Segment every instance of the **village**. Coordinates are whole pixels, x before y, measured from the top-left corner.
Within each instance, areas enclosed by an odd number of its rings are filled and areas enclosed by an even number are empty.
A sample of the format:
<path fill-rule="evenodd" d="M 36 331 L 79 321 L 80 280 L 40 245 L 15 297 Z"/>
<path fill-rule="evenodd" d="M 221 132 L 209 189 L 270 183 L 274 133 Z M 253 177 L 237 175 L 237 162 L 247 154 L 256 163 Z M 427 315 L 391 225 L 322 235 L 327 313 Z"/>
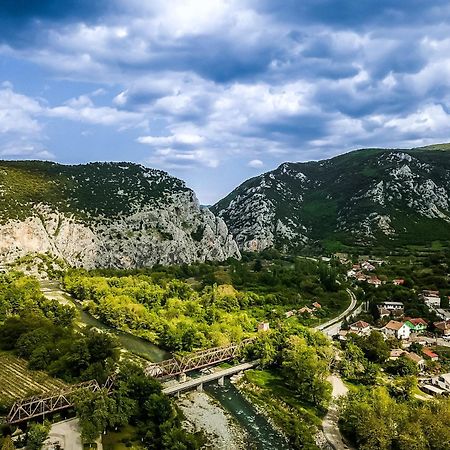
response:
<path fill-rule="evenodd" d="M 420 302 L 426 307 L 428 317 L 434 317 L 438 319 L 431 322 L 428 318 L 420 317 L 412 317 L 405 313 L 405 302 L 386 299 L 375 304 L 376 309 L 372 307 L 372 316 L 368 312 L 370 308 L 369 304 L 365 305 L 366 312 L 359 319 L 352 323 L 345 324 L 334 338 L 339 341 L 345 341 L 351 336 L 368 336 L 375 331 L 380 333 L 389 344 L 390 350 L 388 361 L 394 361 L 400 358 L 405 358 L 417 365 L 418 375 L 418 386 L 424 393 L 434 396 L 450 396 L 450 312 L 448 308 L 448 296 L 444 296 L 439 290 L 424 289 L 416 295 Z M 363 260 L 355 264 L 346 259 L 341 257 L 340 262 L 352 267 L 347 270 L 347 279 L 363 289 L 365 284 L 377 288 L 389 284 L 393 286 L 404 286 L 406 281 L 402 278 L 394 278 L 390 280 L 383 280 L 375 273 L 380 266 L 387 264 L 385 260 Z"/>

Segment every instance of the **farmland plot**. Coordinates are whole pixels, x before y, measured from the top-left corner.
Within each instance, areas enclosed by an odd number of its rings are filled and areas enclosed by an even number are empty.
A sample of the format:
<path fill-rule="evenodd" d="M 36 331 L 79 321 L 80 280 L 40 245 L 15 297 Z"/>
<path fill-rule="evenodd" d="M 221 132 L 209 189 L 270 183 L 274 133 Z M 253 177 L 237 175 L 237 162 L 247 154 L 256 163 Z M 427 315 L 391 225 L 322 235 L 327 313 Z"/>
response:
<path fill-rule="evenodd" d="M 0 403 L 5 404 L 11 403 L 17 399 L 52 391 L 57 390 L 66 386 L 64 382 L 51 377 L 43 372 L 28 370 L 26 361 L 9 354 L 0 352 Z"/>

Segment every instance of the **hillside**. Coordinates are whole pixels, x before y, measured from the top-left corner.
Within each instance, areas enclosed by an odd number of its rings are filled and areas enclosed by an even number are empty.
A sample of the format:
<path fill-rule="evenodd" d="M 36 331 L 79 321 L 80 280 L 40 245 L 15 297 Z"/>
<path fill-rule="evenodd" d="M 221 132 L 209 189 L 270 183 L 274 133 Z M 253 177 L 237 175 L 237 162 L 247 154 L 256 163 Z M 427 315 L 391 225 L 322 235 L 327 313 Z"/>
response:
<path fill-rule="evenodd" d="M 406 150 L 388 149 L 367 149 L 355 151 L 323 161 L 302 163 L 284 163 L 274 170 L 248 180 L 211 208 L 216 215 L 224 219 L 242 250 L 260 250 L 273 246 L 290 250 L 314 246 L 336 249 L 348 246 L 369 246 L 394 247 L 398 245 L 428 245 L 434 241 L 450 241 L 450 212 L 449 205 L 450 183 L 450 143 Z"/>
<path fill-rule="evenodd" d="M 13 260 L 29 253 L 49 253 L 66 261 L 71 265 L 86 267 L 132 267 L 146 266 L 158 263 L 178 263 L 209 260 L 222 260 L 232 256 L 239 256 L 239 252 L 223 221 L 215 217 L 209 210 L 201 209 L 193 192 L 181 181 L 164 172 L 129 163 L 95 163 L 84 165 L 67 166 L 43 161 L 0 161 L 0 260 L 4 262 Z"/>

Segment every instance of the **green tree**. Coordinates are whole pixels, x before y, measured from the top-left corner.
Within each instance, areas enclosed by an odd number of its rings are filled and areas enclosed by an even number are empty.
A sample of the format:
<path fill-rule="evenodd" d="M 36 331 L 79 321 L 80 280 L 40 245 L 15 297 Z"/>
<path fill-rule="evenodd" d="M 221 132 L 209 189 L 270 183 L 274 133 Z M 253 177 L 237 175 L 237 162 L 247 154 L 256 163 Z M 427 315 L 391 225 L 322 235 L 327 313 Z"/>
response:
<path fill-rule="evenodd" d="M 28 428 L 26 436 L 26 446 L 27 450 L 40 450 L 42 447 L 42 445 L 46 439 L 50 430 L 50 424 L 46 422 L 43 424 L 39 424 L 37 423 L 33 424 Z"/>
<path fill-rule="evenodd" d="M 117 413 L 117 407 L 113 398 L 109 396 L 106 389 L 101 389 L 95 392 L 81 388 L 74 396 L 74 404 L 81 430 L 81 436 L 84 443 L 93 443 L 104 430 L 109 426 L 116 426 L 118 420 Z"/>
<path fill-rule="evenodd" d="M 389 347 L 385 341 L 382 334 L 376 331 L 372 331 L 370 335 L 361 337 L 356 337 L 355 340 L 356 344 L 360 347 L 369 361 L 377 363 L 383 363 L 389 356 Z"/>
<path fill-rule="evenodd" d="M 307 401 L 324 407 L 330 398 L 331 394 L 331 385 L 326 380 L 328 373 L 328 362 L 319 357 L 315 348 L 308 345 L 304 338 L 297 336 L 291 336 L 288 341 L 287 347 L 283 352 L 282 361 L 283 372 L 287 382 L 291 387 Z"/>

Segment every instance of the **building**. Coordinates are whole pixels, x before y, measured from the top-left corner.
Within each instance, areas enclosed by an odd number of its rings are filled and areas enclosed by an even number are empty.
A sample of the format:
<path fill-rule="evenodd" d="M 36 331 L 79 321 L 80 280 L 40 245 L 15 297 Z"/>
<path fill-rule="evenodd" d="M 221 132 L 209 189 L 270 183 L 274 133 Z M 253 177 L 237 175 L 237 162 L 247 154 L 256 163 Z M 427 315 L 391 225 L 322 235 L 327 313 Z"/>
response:
<path fill-rule="evenodd" d="M 404 322 L 407 323 L 409 322 L 410 326 L 412 332 L 419 333 L 426 331 L 428 324 L 424 319 L 420 318 L 412 318 L 406 317 L 408 318 L 404 318 Z"/>
<path fill-rule="evenodd" d="M 432 395 L 450 395 L 450 373 L 445 373 L 424 381 L 420 387 L 423 391 L 428 393 Z"/>
<path fill-rule="evenodd" d="M 291 310 L 289 312 L 288 310 L 285 314 L 285 317 L 288 318 L 289 318 L 295 315 L 295 311 Z"/>
<path fill-rule="evenodd" d="M 390 352 L 389 360 L 395 360 L 399 358 L 404 352 L 405 354 L 405 350 L 401 349 L 392 349 Z"/>
<path fill-rule="evenodd" d="M 269 330 L 270 329 L 269 322 L 262 322 L 260 323 L 259 323 L 257 328 L 258 330 L 258 332 L 264 332 Z"/>
<path fill-rule="evenodd" d="M 372 276 L 367 279 L 367 283 L 374 285 L 376 287 L 377 287 L 381 286 L 382 282 L 377 276 Z"/>
<path fill-rule="evenodd" d="M 422 370 L 425 364 L 425 363 L 424 359 L 420 356 L 413 352 L 405 352 L 404 355 L 407 358 L 416 363 L 420 370 Z"/>
<path fill-rule="evenodd" d="M 435 308 L 440 306 L 440 293 L 439 291 L 427 290 L 423 290 L 421 296 L 425 304 L 429 307 L 435 307 Z"/>
<path fill-rule="evenodd" d="M 410 335 L 410 327 L 404 323 L 393 320 L 391 320 L 382 328 L 382 332 L 384 333 L 386 337 L 394 337 L 398 339 L 409 339 Z"/>
<path fill-rule="evenodd" d="M 317 302 L 314 302 L 312 305 L 313 307 L 317 309 L 321 309 L 321 304 Z"/>
<path fill-rule="evenodd" d="M 395 285 L 399 286 L 404 285 L 405 281 L 404 279 L 395 279 L 391 282 Z"/>
<path fill-rule="evenodd" d="M 375 270 L 375 266 L 370 263 L 371 262 L 365 261 L 361 263 L 361 267 L 362 269 L 367 271 L 371 271 Z"/>
<path fill-rule="evenodd" d="M 299 315 L 300 314 L 304 314 L 306 313 L 310 314 L 314 311 L 313 310 L 306 306 L 303 307 L 298 310 Z"/>
<path fill-rule="evenodd" d="M 437 331 L 444 336 L 450 336 L 450 320 L 443 320 L 445 321 L 435 322 L 433 324 Z"/>
<path fill-rule="evenodd" d="M 382 317 L 383 317 L 391 315 L 398 317 L 398 316 L 402 316 L 404 312 L 404 306 L 402 302 L 387 301 L 377 305 L 377 307 L 381 318 Z"/>
<path fill-rule="evenodd" d="M 426 358 L 433 361 L 438 361 L 439 358 L 437 354 L 432 351 L 432 350 L 428 348 L 424 348 L 423 350 L 422 348 L 422 352 L 425 358 Z"/>
<path fill-rule="evenodd" d="M 349 330 L 351 332 L 360 335 L 366 335 L 370 334 L 371 328 L 370 324 L 364 321 L 360 320 L 350 325 Z"/>

